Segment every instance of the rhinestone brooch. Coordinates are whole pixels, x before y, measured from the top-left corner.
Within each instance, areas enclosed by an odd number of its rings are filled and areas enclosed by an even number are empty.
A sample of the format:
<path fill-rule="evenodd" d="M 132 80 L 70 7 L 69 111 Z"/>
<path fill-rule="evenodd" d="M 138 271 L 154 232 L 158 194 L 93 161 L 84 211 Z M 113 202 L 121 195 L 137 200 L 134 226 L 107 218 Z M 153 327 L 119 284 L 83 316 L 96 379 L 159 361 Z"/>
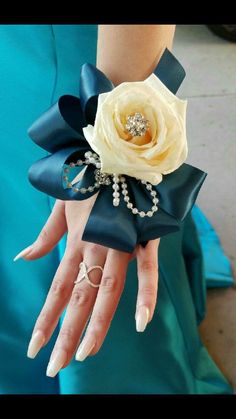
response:
<path fill-rule="evenodd" d="M 126 118 L 126 122 L 125 127 L 126 131 L 133 136 L 144 136 L 148 128 L 149 124 L 148 120 L 140 113 L 138 112 L 137 111 L 134 115 L 130 115 Z"/>

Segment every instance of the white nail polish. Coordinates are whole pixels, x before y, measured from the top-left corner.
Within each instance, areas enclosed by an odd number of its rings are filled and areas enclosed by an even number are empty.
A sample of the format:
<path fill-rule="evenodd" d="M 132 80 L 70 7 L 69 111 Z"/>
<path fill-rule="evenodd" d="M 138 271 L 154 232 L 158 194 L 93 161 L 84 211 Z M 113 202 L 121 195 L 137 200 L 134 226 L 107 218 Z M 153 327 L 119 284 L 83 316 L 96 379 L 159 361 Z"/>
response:
<path fill-rule="evenodd" d="M 94 339 L 90 338 L 84 338 L 84 339 L 78 349 L 76 354 L 75 359 L 78 361 L 84 361 L 91 352 L 95 345 Z"/>
<path fill-rule="evenodd" d="M 65 350 L 59 349 L 58 349 L 49 363 L 47 369 L 46 374 L 47 376 L 52 378 L 56 376 L 56 375 L 63 366 L 65 363 L 67 359 L 67 354 Z"/>
<path fill-rule="evenodd" d="M 147 307 L 143 306 L 142 306 L 140 307 L 139 307 L 137 312 L 136 319 L 136 331 L 139 332 L 143 332 L 145 329 L 147 325 L 149 318 L 149 310 Z"/>
<path fill-rule="evenodd" d="M 40 331 L 36 331 L 32 336 L 28 347 L 27 356 L 28 357 L 32 359 L 35 358 L 38 353 L 42 347 L 45 341 L 45 337 L 43 333 Z"/>
<path fill-rule="evenodd" d="M 28 254 L 29 254 L 32 249 L 33 246 L 31 245 L 27 247 L 17 254 L 13 260 L 14 262 L 21 258 L 22 258 Z"/>

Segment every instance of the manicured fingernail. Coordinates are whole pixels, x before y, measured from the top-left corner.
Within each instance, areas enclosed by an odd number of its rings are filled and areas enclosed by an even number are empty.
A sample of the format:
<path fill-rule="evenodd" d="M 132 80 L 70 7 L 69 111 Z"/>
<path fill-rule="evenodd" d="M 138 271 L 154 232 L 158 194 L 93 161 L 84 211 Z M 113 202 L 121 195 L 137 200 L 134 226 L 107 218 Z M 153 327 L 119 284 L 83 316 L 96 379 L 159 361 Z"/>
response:
<path fill-rule="evenodd" d="M 55 377 L 56 375 L 63 366 L 67 359 L 67 354 L 65 350 L 59 349 L 55 354 L 49 363 L 47 368 L 46 375 L 49 377 Z"/>
<path fill-rule="evenodd" d="M 14 262 L 21 258 L 22 258 L 27 255 L 31 252 L 33 246 L 31 245 L 29 246 L 24 249 L 19 253 L 17 254 L 13 260 Z"/>
<path fill-rule="evenodd" d="M 87 338 L 85 337 L 78 349 L 76 354 L 75 359 L 78 361 L 84 361 L 86 357 L 90 354 L 95 345 L 94 339 L 87 337 Z"/>
<path fill-rule="evenodd" d="M 143 306 L 140 306 L 138 310 L 136 316 L 136 331 L 139 332 L 143 332 L 145 329 L 147 325 L 149 318 L 149 310 L 147 307 Z"/>
<path fill-rule="evenodd" d="M 39 351 L 42 347 L 45 341 L 45 337 L 43 333 L 40 331 L 36 331 L 32 336 L 32 337 L 29 344 L 27 353 L 27 357 L 32 358 L 32 359 L 35 358 Z"/>

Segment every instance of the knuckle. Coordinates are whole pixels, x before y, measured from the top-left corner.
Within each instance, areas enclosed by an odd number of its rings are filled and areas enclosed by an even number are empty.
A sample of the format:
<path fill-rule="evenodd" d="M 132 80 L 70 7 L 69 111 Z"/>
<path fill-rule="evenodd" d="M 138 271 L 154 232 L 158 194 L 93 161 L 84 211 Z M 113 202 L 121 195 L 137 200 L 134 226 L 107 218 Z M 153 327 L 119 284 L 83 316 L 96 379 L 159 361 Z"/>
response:
<path fill-rule="evenodd" d="M 48 242 L 49 240 L 49 235 L 47 230 L 44 226 L 40 233 L 36 241 L 41 243 L 43 244 Z"/>
<path fill-rule="evenodd" d="M 153 272 L 157 271 L 157 262 L 156 264 L 155 260 L 147 259 L 143 261 L 140 264 L 140 269 L 145 272 Z"/>
<path fill-rule="evenodd" d="M 142 287 L 141 292 L 144 296 L 151 297 L 155 297 L 157 292 L 157 287 L 153 285 L 149 284 L 151 285 L 146 285 Z"/>
<path fill-rule="evenodd" d="M 37 329 L 39 329 L 43 331 L 47 329 L 49 325 L 50 321 L 50 313 L 49 311 L 44 309 L 45 310 L 42 310 L 37 320 L 36 325 Z"/>
<path fill-rule="evenodd" d="M 74 331 L 73 329 L 69 327 L 66 327 L 61 329 L 59 337 L 61 343 L 63 343 L 67 345 L 72 343 L 74 336 Z"/>
<path fill-rule="evenodd" d="M 83 306 L 85 306 L 90 300 L 89 292 L 87 290 L 80 288 L 75 288 L 72 294 L 71 301 L 72 304 L 80 307 Z"/>
<path fill-rule="evenodd" d="M 95 335 L 97 334 L 96 331 L 98 331 L 102 329 L 106 326 L 108 322 L 108 318 L 102 313 L 97 313 L 93 315 L 91 319 L 91 328 L 92 328 Z"/>
<path fill-rule="evenodd" d="M 59 296 L 57 297 L 64 298 L 67 294 L 67 285 L 66 281 L 63 280 L 59 278 L 58 279 L 54 279 L 54 280 L 51 287 L 51 291 L 54 296 Z"/>
<path fill-rule="evenodd" d="M 93 255 L 97 255 L 101 254 L 101 246 L 95 243 L 94 243 L 90 245 L 89 248 L 89 249 L 92 254 Z"/>
<path fill-rule="evenodd" d="M 120 286 L 118 278 L 116 275 L 112 275 L 110 276 L 108 275 L 103 277 L 101 283 L 101 287 L 103 291 L 103 292 L 112 293 L 116 292 L 116 291 Z"/>

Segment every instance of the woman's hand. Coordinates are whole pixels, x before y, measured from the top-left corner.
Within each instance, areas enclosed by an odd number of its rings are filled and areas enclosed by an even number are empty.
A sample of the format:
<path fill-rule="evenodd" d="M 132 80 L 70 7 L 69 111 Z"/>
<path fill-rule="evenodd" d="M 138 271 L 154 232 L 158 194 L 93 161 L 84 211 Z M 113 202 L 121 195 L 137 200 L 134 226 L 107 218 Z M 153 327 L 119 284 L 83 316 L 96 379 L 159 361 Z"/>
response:
<path fill-rule="evenodd" d="M 133 254 L 112 249 L 96 244 L 82 241 L 81 237 L 96 196 L 96 195 L 82 201 L 57 201 L 50 216 L 35 242 L 29 247 L 20 253 L 15 259 L 22 257 L 26 260 L 32 260 L 42 257 L 52 250 L 64 234 L 68 231 L 67 242 L 65 252 L 55 275 L 44 305 L 36 322 L 28 350 L 28 356 L 33 359 L 42 347 L 47 344 L 58 322 L 63 309 L 67 306 L 66 314 L 51 356 L 47 371 L 47 376 L 54 377 L 60 369 L 68 365 L 77 348 L 84 330 L 88 322 L 86 333 L 76 355 L 77 361 L 82 361 L 89 355 L 95 355 L 101 347 L 107 333 L 123 290 L 128 264 L 132 258 L 137 257 L 137 262 L 139 286 L 136 311 L 136 328 L 138 332 L 143 332 L 147 324 L 152 319 L 156 303 L 158 276 L 158 259 L 157 254 L 159 239 L 149 241 L 145 249 L 141 245 L 137 245 Z M 94 288 L 85 280 L 74 285 L 80 270 L 79 266 L 81 261 L 85 262 L 88 268 L 94 265 L 99 265 L 105 269 L 103 273 L 98 269 L 91 270 L 89 277 L 94 284 L 100 284 L 100 288 Z"/>

